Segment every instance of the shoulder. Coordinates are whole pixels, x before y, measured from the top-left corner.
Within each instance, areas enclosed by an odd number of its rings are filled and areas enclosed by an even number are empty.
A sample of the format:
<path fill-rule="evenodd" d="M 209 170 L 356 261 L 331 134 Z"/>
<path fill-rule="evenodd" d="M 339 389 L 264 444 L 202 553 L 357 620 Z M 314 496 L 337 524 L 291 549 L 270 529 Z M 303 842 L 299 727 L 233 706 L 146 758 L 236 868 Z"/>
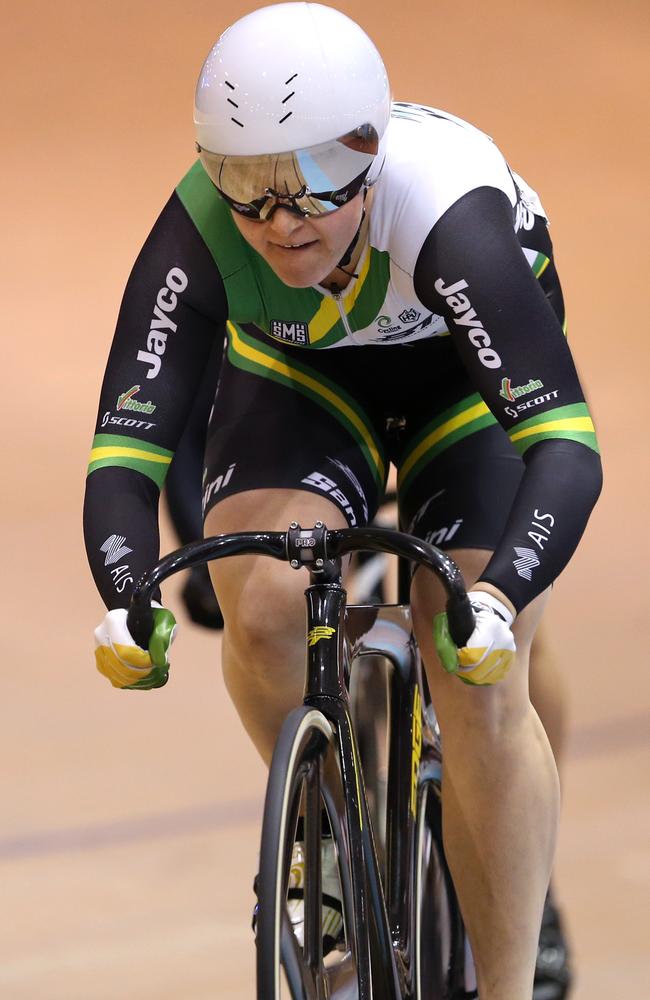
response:
<path fill-rule="evenodd" d="M 425 239 L 438 221 L 450 207 L 471 190 L 487 186 L 504 191 L 514 208 L 517 201 L 517 190 L 512 174 L 502 153 L 490 137 L 465 121 L 440 110 L 416 104 L 394 102 L 387 140 L 386 161 L 376 186 L 373 210 L 374 244 L 386 250 L 400 267 L 412 273 L 419 252 Z"/>
<path fill-rule="evenodd" d="M 222 273 L 243 267 L 243 241 L 233 222 L 228 207 L 219 195 L 204 170 L 199 160 L 192 167 L 176 186 L 176 193 L 203 240 L 212 254 Z"/>

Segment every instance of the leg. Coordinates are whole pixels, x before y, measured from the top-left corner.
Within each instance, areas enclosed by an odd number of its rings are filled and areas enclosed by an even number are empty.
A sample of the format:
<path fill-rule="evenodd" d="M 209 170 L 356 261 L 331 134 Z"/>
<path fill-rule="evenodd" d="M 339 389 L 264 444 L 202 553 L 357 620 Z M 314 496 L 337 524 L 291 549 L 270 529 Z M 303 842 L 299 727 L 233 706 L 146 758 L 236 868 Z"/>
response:
<path fill-rule="evenodd" d="M 211 534 L 253 529 L 286 530 L 293 519 L 308 527 L 321 519 L 330 529 L 365 523 L 375 509 L 383 482 L 382 446 L 371 421 L 354 401 L 347 385 L 344 398 L 331 380 L 324 381 L 318 367 L 307 367 L 301 356 L 300 369 L 292 370 L 290 353 L 285 364 L 295 378 L 277 381 L 277 345 L 269 350 L 263 341 L 242 333 L 243 340 L 233 337 L 223 364 L 206 447 L 206 475 L 203 498 L 206 509 L 205 532 Z M 278 732 L 287 712 L 301 701 L 304 681 L 305 643 L 305 607 L 303 593 L 309 582 L 307 574 L 265 557 L 244 557 L 214 562 L 211 574 L 224 617 L 223 666 L 227 687 L 244 725 L 264 760 L 269 762 Z M 249 371 L 248 350 L 255 358 L 256 371 Z M 358 365 L 351 367 L 350 379 L 358 380 Z M 303 379 L 309 384 L 309 394 L 302 393 Z M 317 366 L 328 361 L 317 357 Z"/>
<path fill-rule="evenodd" d="M 292 570 L 285 564 L 263 557 L 243 557 L 214 562 L 211 567 L 212 579 L 225 620 L 222 659 L 226 686 L 246 730 L 265 762 L 269 764 L 278 733 L 286 714 L 301 702 L 304 683 L 305 616 L 304 591 L 309 582 L 306 572 Z M 321 520 L 330 528 L 346 528 L 347 522 L 340 509 L 324 497 L 299 490 L 264 489 L 230 496 L 215 506 L 206 519 L 206 534 L 248 530 L 255 527 L 271 530 L 285 530 L 293 519 L 306 526 Z"/>
<path fill-rule="evenodd" d="M 546 599 L 543 594 L 519 615 L 513 628 L 518 648 L 517 660 L 506 680 L 490 688 L 472 688 L 445 673 L 437 659 L 432 637 L 432 617 L 445 604 L 441 587 L 421 570 L 415 576 L 413 590 L 414 621 L 441 730 L 443 746 L 443 818 L 445 847 L 475 956 L 481 1000 L 522 1000 L 531 996 L 540 923 L 554 853 L 559 803 L 557 773 L 548 739 L 528 696 L 528 663 L 533 636 Z M 470 586 L 488 562 L 489 553 L 472 550 L 451 551 Z"/>
<path fill-rule="evenodd" d="M 542 622 L 533 640 L 530 663 L 530 691 L 531 701 L 540 718 L 546 732 L 561 776 L 565 744 L 567 705 L 563 673 L 552 648 L 547 626 Z M 534 998 L 538 994 L 551 1000 L 566 996 L 572 977 L 570 954 L 565 931 L 565 919 L 555 900 L 554 884 L 550 885 L 545 902 L 537 956 Z"/>
<path fill-rule="evenodd" d="M 553 751 L 556 763 L 560 772 L 565 747 L 567 718 L 567 704 L 564 678 L 550 641 L 547 627 L 542 623 L 533 640 L 530 659 L 530 695 L 532 703 L 540 718 L 546 732 Z"/>

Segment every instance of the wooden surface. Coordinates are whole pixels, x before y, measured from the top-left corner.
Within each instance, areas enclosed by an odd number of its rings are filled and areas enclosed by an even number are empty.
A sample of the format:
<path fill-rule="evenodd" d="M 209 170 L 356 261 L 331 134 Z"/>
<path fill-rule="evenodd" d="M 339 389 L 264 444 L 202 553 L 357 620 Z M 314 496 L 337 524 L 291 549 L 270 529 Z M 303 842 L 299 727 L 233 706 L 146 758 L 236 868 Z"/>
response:
<path fill-rule="evenodd" d="M 81 534 L 83 484 L 101 377 L 125 280 L 140 246 L 175 183 L 193 159 L 191 114 L 194 82 L 203 58 L 220 31 L 248 7 L 207 3 L 63 1 L 55 6 L 27 0 L 4 14 L 2 59 L 3 331 L 5 440 L 2 559 L 3 652 L 0 742 L 0 996 L 5 1000 L 249 1000 L 253 995 L 252 891 L 264 774 L 229 704 L 220 675 L 218 640 L 185 624 L 175 647 L 172 683 L 152 694 L 114 692 L 94 670 L 91 633 L 103 613 L 85 562 Z M 572 719 L 557 877 L 579 969 L 575 1000 L 648 995 L 647 898 L 650 879 L 647 791 L 648 678 L 647 629 L 647 423 L 648 9 L 644 2 L 577 0 L 410 3 L 409 7 L 367 1 L 341 5 L 368 29 L 385 55 L 396 97 L 434 104 L 472 121 L 495 138 L 516 170 L 541 192 L 550 220 L 568 306 L 570 339 L 591 398 L 604 454 L 606 488 L 578 554 L 556 587 L 548 616 L 566 672 Z M 165 595 L 183 621 L 174 586 Z"/>

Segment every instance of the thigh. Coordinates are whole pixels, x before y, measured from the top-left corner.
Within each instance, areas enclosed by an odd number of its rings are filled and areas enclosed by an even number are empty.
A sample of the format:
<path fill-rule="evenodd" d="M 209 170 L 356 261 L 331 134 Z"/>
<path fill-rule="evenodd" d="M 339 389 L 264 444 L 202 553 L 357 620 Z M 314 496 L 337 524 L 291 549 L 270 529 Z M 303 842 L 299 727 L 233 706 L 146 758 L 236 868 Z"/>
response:
<path fill-rule="evenodd" d="M 506 725 L 516 725 L 526 717 L 530 709 L 529 678 L 530 647 L 548 598 L 548 591 L 540 595 L 519 613 L 512 627 L 517 649 L 516 660 L 506 677 L 496 685 L 479 687 L 463 684 L 458 678 L 444 670 L 438 659 L 433 639 L 433 622 L 436 614 L 445 610 L 446 597 L 442 586 L 432 574 L 420 569 L 413 578 L 411 599 L 415 634 L 426 666 L 431 696 L 442 728 L 461 726 L 485 725 L 500 732 Z M 481 575 L 493 553 L 484 550 L 451 548 L 449 554 L 459 567 L 469 591 Z"/>
<path fill-rule="evenodd" d="M 507 436 L 478 394 L 466 394 L 467 384 L 461 381 L 458 387 L 458 401 L 413 428 L 400 457 L 398 469 L 398 493 L 401 525 L 411 533 L 441 548 L 494 550 L 501 539 L 525 466 Z"/>
<path fill-rule="evenodd" d="M 523 464 L 503 430 L 477 394 L 463 395 L 460 381 L 458 401 L 423 423 L 403 450 L 399 479 L 400 518 L 406 529 L 449 553 L 461 570 L 468 589 L 480 578 L 501 538 L 523 473 Z M 437 709 L 445 715 L 476 711 L 498 716 L 503 712 L 526 712 L 529 706 L 528 669 L 530 645 L 546 601 L 546 595 L 541 595 L 518 616 L 513 627 L 518 652 L 516 665 L 502 683 L 482 690 L 480 695 L 451 675 L 447 675 L 439 664 L 433 641 L 433 618 L 446 607 L 443 586 L 429 573 L 419 568 L 414 577 L 411 596 L 416 634 L 427 666 L 430 685 Z"/>
<path fill-rule="evenodd" d="M 358 401 L 317 369 L 317 358 L 313 367 L 286 357 L 256 341 L 248 348 L 252 356 L 237 354 L 231 342 L 224 363 L 208 433 L 203 490 L 203 514 L 233 495 L 262 490 L 301 491 L 325 498 L 341 512 L 348 525 L 365 524 L 374 513 L 384 488 L 386 465 L 381 434 Z"/>
<path fill-rule="evenodd" d="M 312 366 L 244 335 L 242 331 L 233 330 L 223 365 L 208 436 L 203 491 L 205 530 L 208 534 L 249 530 L 286 530 L 292 520 L 308 526 L 321 519 L 330 528 L 364 525 L 374 513 L 383 490 L 386 466 L 380 434 L 356 397 L 319 370 L 317 357 Z M 239 622 L 250 631 L 262 623 L 267 627 L 273 608 L 285 623 L 288 613 L 302 615 L 302 601 L 295 602 L 308 583 L 306 575 L 268 558 L 247 557 L 214 562 L 211 573 L 227 624 Z M 260 614 L 259 603 L 264 602 L 264 614 Z"/>
<path fill-rule="evenodd" d="M 239 628 L 254 636 L 260 631 L 288 627 L 298 629 L 304 622 L 303 593 L 309 582 L 306 572 L 293 570 L 287 563 L 262 556 L 243 556 L 215 561 L 210 564 L 211 577 L 228 629 Z M 286 531 L 293 520 L 307 527 L 321 520 L 331 529 L 347 527 L 347 520 L 339 507 L 324 496 L 300 490 L 261 489 L 228 496 L 212 507 L 205 520 L 205 536 L 242 531 Z"/>

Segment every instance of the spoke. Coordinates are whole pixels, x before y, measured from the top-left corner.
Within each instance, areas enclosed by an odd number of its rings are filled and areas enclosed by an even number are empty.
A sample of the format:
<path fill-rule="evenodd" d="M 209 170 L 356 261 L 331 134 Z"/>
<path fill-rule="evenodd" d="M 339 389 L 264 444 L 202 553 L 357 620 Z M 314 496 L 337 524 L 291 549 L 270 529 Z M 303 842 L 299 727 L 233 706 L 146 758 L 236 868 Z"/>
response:
<path fill-rule="evenodd" d="M 305 793 L 305 856 L 304 941 L 305 961 L 317 975 L 322 967 L 322 883 L 321 860 L 321 780 L 320 758 L 316 758 L 309 770 L 306 782 Z"/>

